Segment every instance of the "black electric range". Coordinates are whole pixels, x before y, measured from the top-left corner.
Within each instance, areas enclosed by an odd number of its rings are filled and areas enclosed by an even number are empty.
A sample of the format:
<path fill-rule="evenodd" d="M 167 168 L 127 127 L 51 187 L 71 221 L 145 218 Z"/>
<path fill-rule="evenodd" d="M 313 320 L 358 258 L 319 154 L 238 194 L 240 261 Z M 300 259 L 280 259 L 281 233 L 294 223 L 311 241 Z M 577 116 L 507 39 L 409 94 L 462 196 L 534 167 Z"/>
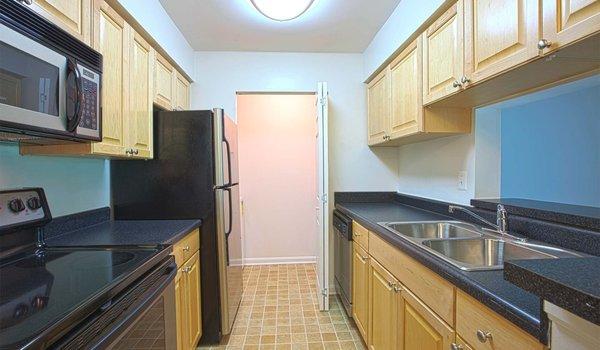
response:
<path fill-rule="evenodd" d="M 38 228 L 52 220 L 42 189 L 27 189 L 25 190 L 0 192 L 0 349 L 49 348 L 79 348 L 79 344 L 85 344 L 85 348 L 102 348 L 123 336 L 143 311 L 140 307 L 152 297 L 161 294 L 171 281 L 176 268 L 167 248 L 162 246 L 100 247 L 45 247 Z M 156 342 L 165 342 L 164 331 L 154 336 Z M 158 291 L 159 284 L 165 287 Z"/>

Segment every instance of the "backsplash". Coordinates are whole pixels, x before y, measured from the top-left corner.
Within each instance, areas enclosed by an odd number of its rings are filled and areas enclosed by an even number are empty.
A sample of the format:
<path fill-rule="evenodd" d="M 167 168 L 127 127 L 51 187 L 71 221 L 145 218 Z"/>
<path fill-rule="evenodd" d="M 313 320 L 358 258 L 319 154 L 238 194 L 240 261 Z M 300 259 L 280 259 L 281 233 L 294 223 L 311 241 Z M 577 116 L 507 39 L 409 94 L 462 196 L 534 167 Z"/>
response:
<path fill-rule="evenodd" d="M 53 217 L 61 216 L 92 209 L 109 206 L 110 202 L 110 180 L 109 161 L 100 159 L 32 156 L 20 156 L 18 146 L 13 144 L 0 144 L 0 189 L 7 189 L 25 187 L 42 187 L 45 191 Z"/>

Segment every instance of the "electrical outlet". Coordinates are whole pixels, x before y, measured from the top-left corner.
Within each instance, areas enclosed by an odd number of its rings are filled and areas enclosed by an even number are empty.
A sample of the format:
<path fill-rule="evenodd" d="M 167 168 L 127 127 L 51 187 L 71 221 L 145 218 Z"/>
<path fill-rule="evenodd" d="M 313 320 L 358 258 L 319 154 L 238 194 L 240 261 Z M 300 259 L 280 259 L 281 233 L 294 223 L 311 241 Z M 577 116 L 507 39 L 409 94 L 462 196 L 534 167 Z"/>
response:
<path fill-rule="evenodd" d="M 467 171 L 461 171 L 458 173 L 457 180 L 457 186 L 459 190 L 466 191 L 467 189 Z"/>

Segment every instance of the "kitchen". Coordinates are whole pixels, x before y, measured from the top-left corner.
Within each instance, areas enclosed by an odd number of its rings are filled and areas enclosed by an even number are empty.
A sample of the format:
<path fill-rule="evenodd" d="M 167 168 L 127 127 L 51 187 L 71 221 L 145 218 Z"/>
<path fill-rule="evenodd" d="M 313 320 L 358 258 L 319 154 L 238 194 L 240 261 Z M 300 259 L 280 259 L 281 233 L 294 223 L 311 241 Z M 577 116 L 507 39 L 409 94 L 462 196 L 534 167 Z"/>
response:
<path fill-rule="evenodd" d="M 596 1 L 381 0 L 368 4 L 336 0 L 292 1 L 283 6 L 271 1 L 2 0 L 0 4 L 1 69 L 0 142 L 0 348 L 129 348 L 188 349 L 199 347 L 263 349 L 595 349 L 599 347 L 600 267 L 599 101 L 600 3 Z M 287 236 L 279 227 L 260 244 L 273 248 L 282 240 L 291 240 L 287 256 L 251 255 L 252 208 L 244 192 L 244 151 L 239 96 L 301 94 L 314 97 L 313 163 L 315 188 L 303 189 L 314 211 L 301 220 L 318 224 L 305 236 Z M 309 256 L 294 249 L 309 238 L 315 247 Z M 297 200 L 279 215 L 300 216 Z"/>

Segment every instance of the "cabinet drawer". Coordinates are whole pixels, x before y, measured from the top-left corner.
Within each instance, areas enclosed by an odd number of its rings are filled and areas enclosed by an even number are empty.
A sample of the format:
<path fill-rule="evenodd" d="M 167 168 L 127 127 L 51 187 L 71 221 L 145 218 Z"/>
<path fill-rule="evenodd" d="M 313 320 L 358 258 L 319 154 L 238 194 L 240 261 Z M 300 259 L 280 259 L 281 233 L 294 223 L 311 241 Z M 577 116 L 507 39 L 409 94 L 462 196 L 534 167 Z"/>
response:
<path fill-rule="evenodd" d="M 386 242 L 376 234 L 369 232 L 369 254 L 384 266 L 405 286 L 414 294 L 418 296 L 421 300 L 449 325 L 454 325 L 454 286 L 450 283 L 396 248 Z"/>
<path fill-rule="evenodd" d="M 353 240 L 354 242 L 359 244 L 363 249 L 368 250 L 368 239 L 369 231 L 361 225 L 359 224 L 355 221 L 353 221 L 352 232 L 353 230 Z"/>
<path fill-rule="evenodd" d="M 536 339 L 474 299 L 461 291 L 458 290 L 456 300 L 456 329 L 461 338 L 465 340 L 475 350 L 516 349 L 528 350 L 533 349 L 539 350 L 544 349 L 543 344 L 539 343 Z M 485 340 L 484 342 L 480 341 L 477 334 L 479 332 L 484 332 L 481 334 L 489 334 L 490 338 Z"/>
<path fill-rule="evenodd" d="M 183 238 L 174 244 L 173 249 L 173 253 L 178 267 L 180 267 L 199 250 L 199 229 L 195 229 L 188 234 Z"/>

